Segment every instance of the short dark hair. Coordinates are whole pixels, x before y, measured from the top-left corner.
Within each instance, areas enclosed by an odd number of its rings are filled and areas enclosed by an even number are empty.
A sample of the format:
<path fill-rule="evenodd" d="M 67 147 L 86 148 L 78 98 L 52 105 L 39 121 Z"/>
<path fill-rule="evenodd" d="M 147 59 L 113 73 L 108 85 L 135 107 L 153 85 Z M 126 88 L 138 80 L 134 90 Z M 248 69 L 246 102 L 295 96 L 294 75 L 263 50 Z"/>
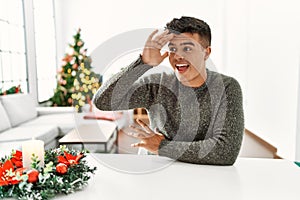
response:
<path fill-rule="evenodd" d="M 211 32 L 210 28 L 208 24 L 202 20 L 192 17 L 182 16 L 180 19 L 176 18 L 166 24 L 166 29 L 170 30 L 169 31 L 177 34 L 182 33 L 190 33 L 195 34 L 193 33 L 198 33 L 204 41 L 205 42 L 205 46 L 210 46 L 211 44 Z"/>

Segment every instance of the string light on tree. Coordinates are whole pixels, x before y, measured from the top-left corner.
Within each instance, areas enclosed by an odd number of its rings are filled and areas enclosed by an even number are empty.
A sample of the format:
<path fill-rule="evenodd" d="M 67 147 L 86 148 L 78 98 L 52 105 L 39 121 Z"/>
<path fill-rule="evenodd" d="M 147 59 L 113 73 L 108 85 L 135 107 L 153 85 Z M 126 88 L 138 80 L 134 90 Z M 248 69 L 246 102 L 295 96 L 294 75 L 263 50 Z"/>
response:
<path fill-rule="evenodd" d="M 85 57 L 85 62 L 81 63 L 80 68 L 77 74 L 79 74 L 78 75 L 74 81 L 74 85 L 75 89 L 74 93 L 72 95 L 73 103 L 75 107 L 76 110 L 80 112 L 82 108 L 86 103 L 90 103 L 90 101 L 97 90 L 100 86 L 100 76 L 91 71 L 91 65 L 90 67 L 91 60 L 89 57 Z"/>

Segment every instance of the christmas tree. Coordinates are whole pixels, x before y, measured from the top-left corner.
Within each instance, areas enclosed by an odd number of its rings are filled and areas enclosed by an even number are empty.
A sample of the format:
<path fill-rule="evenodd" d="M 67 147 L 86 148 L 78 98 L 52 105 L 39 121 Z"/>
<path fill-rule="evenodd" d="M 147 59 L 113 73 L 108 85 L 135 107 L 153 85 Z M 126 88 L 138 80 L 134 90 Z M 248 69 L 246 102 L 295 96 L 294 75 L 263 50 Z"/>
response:
<path fill-rule="evenodd" d="M 57 78 L 57 86 L 54 92 L 54 96 L 49 99 L 53 106 L 74 106 L 76 110 L 80 112 L 82 108 L 86 103 L 90 103 L 93 95 L 101 85 L 101 76 L 91 71 L 91 58 L 86 54 L 88 50 L 83 48 L 84 44 L 83 40 L 81 38 L 81 29 L 79 29 L 74 36 L 73 35 L 74 40 L 73 44 L 69 44 L 70 52 L 72 53 L 66 53 L 65 56 L 62 60 L 63 61 L 62 66 L 58 71 Z"/>

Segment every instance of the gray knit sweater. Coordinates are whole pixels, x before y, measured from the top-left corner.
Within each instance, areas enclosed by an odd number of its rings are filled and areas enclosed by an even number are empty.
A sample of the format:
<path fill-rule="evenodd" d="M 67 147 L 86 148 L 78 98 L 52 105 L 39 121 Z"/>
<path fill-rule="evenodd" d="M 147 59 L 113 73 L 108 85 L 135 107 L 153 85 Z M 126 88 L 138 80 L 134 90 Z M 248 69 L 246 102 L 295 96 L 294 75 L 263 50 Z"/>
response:
<path fill-rule="evenodd" d="M 241 88 L 238 82 L 233 78 L 211 71 L 207 69 L 207 80 L 202 86 L 195 88 L 185 86 L 179 82 L 174 73 L 161 72 L 144 75 L 153 66 L 145 65 L 140 58 L 114 76 L 102 85 L 94 97 L 93 101 L 97 108 L 101 110 L 124 110 L 143 107 L 147 109 L 150 121 L 151 128 L 157 128 L 167 138 L 161 142 L 158 152 L 160 156 L 166 156 L 180 161 L 200 164 L 223 165 L 232 165 L 238 156 L 242 140 L 244 129 L 244 119 Z"/>

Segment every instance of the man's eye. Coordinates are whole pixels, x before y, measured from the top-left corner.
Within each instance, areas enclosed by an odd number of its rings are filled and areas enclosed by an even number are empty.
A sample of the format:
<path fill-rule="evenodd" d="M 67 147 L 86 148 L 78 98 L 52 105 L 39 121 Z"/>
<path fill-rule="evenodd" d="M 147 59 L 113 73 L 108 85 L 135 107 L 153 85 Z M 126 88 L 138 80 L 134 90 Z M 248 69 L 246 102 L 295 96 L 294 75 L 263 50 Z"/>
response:
<path fill-rule="evenodd" d="M 188 47 L 184 47 L 183 51 L 184 49 L 184 52 L 188 52 L 192 50 L 192 48 Z"/>
<path fill-rule="evenodd" d="M 170 47 L 169 50 L 171 52 L 176 52 L 176 48 L 174 47 Z"/>

